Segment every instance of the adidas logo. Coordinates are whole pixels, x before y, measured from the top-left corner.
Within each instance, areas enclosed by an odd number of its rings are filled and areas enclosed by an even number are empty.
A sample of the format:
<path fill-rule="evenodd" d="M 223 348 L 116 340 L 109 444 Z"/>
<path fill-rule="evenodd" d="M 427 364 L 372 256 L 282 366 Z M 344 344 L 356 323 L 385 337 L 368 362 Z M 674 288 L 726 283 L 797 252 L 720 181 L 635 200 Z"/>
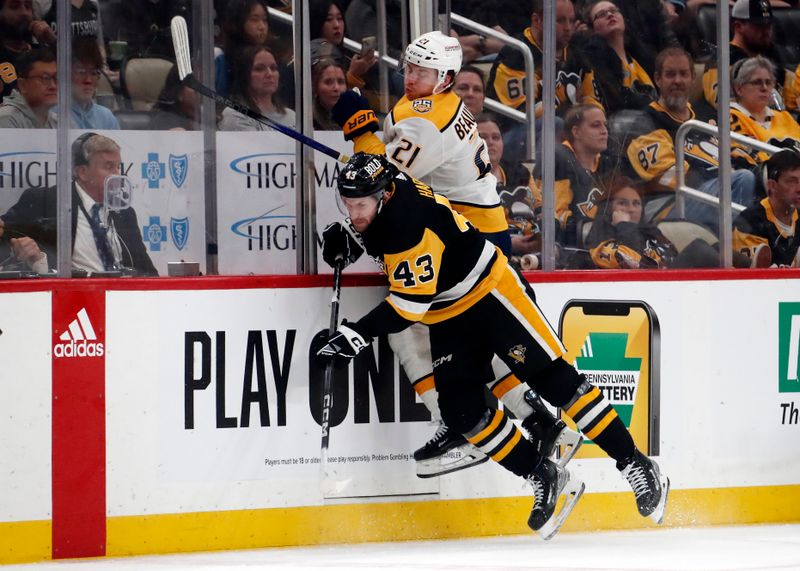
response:
<path fill-rule="evenodd" d="M 55 357 L 99 357 L 104 355 L 104 344 L 97 341 L 97 337 L 85 307 L 77 312 L 76 318 L 69 325 L 67 330 L 58 337 L 61 342 L 54 345 L 53 352 Z"/>

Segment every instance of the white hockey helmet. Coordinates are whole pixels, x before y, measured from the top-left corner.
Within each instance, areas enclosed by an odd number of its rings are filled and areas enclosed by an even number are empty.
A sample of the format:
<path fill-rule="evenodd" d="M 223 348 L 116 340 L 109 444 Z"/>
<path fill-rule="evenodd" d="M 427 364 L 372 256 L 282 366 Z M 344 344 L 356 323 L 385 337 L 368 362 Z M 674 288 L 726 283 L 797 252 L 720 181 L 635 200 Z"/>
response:
<path fill-rule="evenodd" d="M 439 31 L 435 31 L 421 35 L 409 44 L 404 53 L 404 62 L 412 63 L 421 67 L 435 69 L 438 73 L 437 81 L 433 93 L 439 93 L 444 90 L 447 73 L 452 71 L 454 75 L 460 70 L 462 62 L 462 50 L 458 39 L 446 35 Z"/>

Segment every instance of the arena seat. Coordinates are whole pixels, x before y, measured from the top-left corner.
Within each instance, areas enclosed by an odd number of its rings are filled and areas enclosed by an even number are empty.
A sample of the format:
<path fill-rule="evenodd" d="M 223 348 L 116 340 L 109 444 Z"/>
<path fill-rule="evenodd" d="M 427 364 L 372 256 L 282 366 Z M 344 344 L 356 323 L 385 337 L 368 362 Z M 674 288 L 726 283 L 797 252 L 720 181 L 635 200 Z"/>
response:
<path fill-rule="evenodd" d="M 679 253 L 698 237 L 712 246 L 718 243 L 718 239 L 716 235 L 702 225 L 686 220 L 670 220 L 660 222 L 657 227 L 675 246 Z"/>
<path fill-rule="evenodd" d="M 121 87 L 123 95 L 128 101 L 131 109 L 135 111 L 147 111 L 151 109 L 156 101 L 165 83 L 166 77 L 173 65 L 172 61 L 160 58 L 133 58 L 125 61 L 121 69 L 120 78 Z"/>

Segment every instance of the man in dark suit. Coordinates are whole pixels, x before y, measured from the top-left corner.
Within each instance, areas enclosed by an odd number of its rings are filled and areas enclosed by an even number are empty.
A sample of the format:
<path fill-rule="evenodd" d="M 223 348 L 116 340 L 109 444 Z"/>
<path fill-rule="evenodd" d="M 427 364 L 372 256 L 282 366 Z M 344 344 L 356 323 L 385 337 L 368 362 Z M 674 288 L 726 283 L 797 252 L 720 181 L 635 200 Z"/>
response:
<path fill-rule="evenodd" d="M 140 226 L 133 208 L 129 207 L 103 215 L 104 190 L 107 177 L 120 174 L 121 157 L 120 148 L 112 139 L 95 133 L 87 133 L 78 138 L 72 145 L 73 166 L 71 228 L 73 268 L 94 273 L 132 269 L 136 275 L 151 276 L 158 275 L 143 243 Z M 11 247 L 17 258 L 31 266 L 34 260 L 41 264 L 39 252 L 33 251 L 28 241 L 22 241 L 23 236 L 32 239 L 47 257 L 49 267 L 54 267 L 56 259 L 56 236 L 57 198 L 55 187 L 27 189 L 16 203 L 0 219 L 11 239 Z"/>

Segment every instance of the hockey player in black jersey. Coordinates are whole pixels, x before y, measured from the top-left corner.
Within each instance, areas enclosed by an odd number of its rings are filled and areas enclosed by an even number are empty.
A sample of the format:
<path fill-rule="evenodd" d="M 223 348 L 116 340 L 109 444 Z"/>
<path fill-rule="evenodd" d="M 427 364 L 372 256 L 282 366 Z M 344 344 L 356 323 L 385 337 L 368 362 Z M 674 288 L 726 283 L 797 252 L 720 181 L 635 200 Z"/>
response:
<path fill-rule="evenodd" d="M 448 205 L 447 199 L 434 193 L 430 187 L 398 171 L 383 155 L 355 154 L 339 174 L 338 192 L 366 253 L 378 262 L 390 281 L 388 298 L 356 322 L 344 322 L 319 351 L 320 356 L 352 359 L 377 336 L 402 330 L 417 322 L 428 325 L 440 407 L 444 422 L 504 468 L 530 481 L 536 500 L 527 524 L 546 538 L 552 538 L 583 492 L 583 482 L 570 478 L 569 470 L 542 456 L 502 411 L 487 408 L 482 385 L 492 378 L 491 360 L 497 354 L 515 374 L 551 404 L 566 410 L 584 433 L 612 457 L 633 488 L 640 513 L 662 522 L 669 483 L 655 463 L 637 450 L 628 431 L 602 393 L 563 359 L 566 349 L 537 306 L 530 286 L 509 266 L 506 257 Z M 568 500 L 554 517 L 556 501 L 561 494 Z M 351 255 L 345 247 L 341 255 Z"/>

